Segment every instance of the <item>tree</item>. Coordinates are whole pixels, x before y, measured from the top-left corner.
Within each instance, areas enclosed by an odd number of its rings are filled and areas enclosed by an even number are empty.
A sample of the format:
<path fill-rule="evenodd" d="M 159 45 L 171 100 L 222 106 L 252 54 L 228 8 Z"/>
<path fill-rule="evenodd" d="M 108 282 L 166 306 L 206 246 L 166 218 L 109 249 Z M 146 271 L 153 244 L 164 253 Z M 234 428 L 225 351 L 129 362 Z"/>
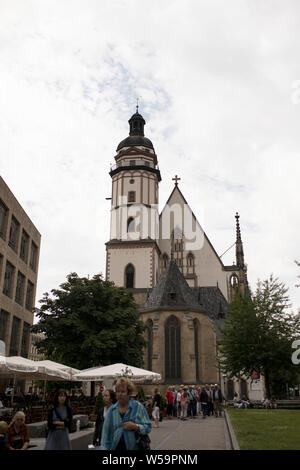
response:
<path fill-rule="evenodd" d="M 39 342 L 37 348 L 49 358 L 79 369 L 83 369 L 100 365 L 107 365 L 118 362 L 122 362 L 139 367 L 143 366 L 142 350 L 146 343 L 143 337 L 144 325 L 139 319 L 138 308 L 131 293 L 122 287 L 117 287 L 111 282 L 102 280 L 102 275 L 96 275 L 91 279 L 84 277 L 80 278 L 76 273 L 72 273 L 67 276 L 67 282 L 61 284 L 59 289 L 53 289 L 51 298 L 47 292 L 40 301 L 41 305 L 40 309 L 35 309 L 40 322 L 32 327 L 32 332 L 41 332 L 45 333 L 45 339 Z"/>
<path fill-rule="evenodd" d="M 258 281 L 257 288 L 255 294 L 243 295 L 238 292 L 230 304 L 224 326 L 221 330 L 221 337 L 219 349 L 221 369 L 232 377 L 246 376 L 248 379 L 254 369 L 264 376 L 267 396 L 271 396 L 271 392 L 278 395 L 287 382 L 292 383 L 299 372 L 299 367 L 292 364 L 291 358 L 293 350 L 291 345 L 294 340 L 299 338 L 300 332 L 300 318 L 286 311 L 289 300 L 286 294 L 288 289 L 272 275 L 264 282 Z"/>

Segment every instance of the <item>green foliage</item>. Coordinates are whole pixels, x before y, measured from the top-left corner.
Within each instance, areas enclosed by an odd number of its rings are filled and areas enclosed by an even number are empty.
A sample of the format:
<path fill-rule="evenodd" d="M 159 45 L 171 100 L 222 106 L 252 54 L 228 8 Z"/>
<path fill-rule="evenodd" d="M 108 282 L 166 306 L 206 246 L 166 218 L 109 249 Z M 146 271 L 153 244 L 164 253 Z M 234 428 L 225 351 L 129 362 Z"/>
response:
<path fill-rule="evenodd" d="M 143 367 L 142 351 L 145 341 L 142 334 L 145 328 L 143 322 L 139 321 L 138 308 L 131 293 L 122 287 L 117 287 L 111 282 L 103 280 L 101 275 L 95 275 L 91 280 L 85 277 L 81 278 L 75 273 L 67 275 L 67 282 L 61 284 L 59 289 L 53 289 L 51 298 L 47 292 L 40 301 L 41 308 L 35 310 L 40 321 L 32 327 L 32 332 L 41 332 L 45 334 L 46 338 L 38 343 L 39 352 L 44 353 L 47 357 L 75 368 L 82 369 L 119 362 L 127 363 L 133 366 Z"/>
<path fill-rule="evenodd" d="M 219 353 L 221 369 L 230 375 L 238 377 L 242 375 L 250 378 L 251 372 L 254 368 L 264 375 L 267 395 L 276 394 L 283 390 L 287 382 L 291 385 L 296 384 L 299 367 L 292 364 L 291 357 L 293 352 L 292 342 L 300 337 L 300 319 L 285 310 L 289 307 L 289 300 L 286 294 L 287 288 L 271 275 L 265 282 L 258 281 L 255 295 L 243 295 L 238 293 L 230 304 L 226 320 L 221 331 L 221 339 L 219 349 Z"/>
<path fill-rule="evenodd" d="M 146 400 L 145 394 L 143 388 L 142 388 L 138 391 L 137 398 L 138 400 L 142 402 L 145 402 Z"/>
<path fill-rule="evenodd" d="M 100 409 L 104 407 L 104 403 L 102 391 L 101 393 L 100 390 L 96 398 L 95 405 L 95 414 L 97 414 L 99 413 Z"/>
<path fill-rule="evenodd" d="M 162 396 L 161 395 L 160 406 L 160 410 L 164 410 L 167 406 L 166 398 Z"/>

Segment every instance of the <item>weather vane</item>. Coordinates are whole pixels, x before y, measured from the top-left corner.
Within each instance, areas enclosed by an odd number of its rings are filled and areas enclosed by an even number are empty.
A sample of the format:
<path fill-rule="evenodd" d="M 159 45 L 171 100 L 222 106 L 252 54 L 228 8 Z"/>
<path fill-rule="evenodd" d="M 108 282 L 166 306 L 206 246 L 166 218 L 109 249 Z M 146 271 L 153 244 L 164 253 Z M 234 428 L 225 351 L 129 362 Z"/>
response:
<path fill-rule="evenodd" d="M 138 97 L 136 98 L 137 102 L 136 107 L 136 111 L 138 114 L 139 102 L 140 97 Z"/>

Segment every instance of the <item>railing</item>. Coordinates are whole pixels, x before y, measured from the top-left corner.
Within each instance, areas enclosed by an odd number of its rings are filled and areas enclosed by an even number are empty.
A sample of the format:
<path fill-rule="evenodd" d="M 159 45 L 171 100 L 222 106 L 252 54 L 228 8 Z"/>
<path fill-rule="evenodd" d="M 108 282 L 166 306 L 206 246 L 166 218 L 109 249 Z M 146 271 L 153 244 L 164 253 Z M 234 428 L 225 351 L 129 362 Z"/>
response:
<path fill-rule="evenodd" d="M 134 170 L 135 167 L 142 166 L 148 168 L 154 169 L 159 171 L 159 166 L 157 165 L 146 165 L 145 162 L 141 161 L 136 161 L 136 163 L 135 165 L 131 165 L 127 162 L 122 162 L 115 164 L 111 164 L 110 167 L 110 171 L 113 171 L 121 167 L 130 167 L 130 169 Z"/>

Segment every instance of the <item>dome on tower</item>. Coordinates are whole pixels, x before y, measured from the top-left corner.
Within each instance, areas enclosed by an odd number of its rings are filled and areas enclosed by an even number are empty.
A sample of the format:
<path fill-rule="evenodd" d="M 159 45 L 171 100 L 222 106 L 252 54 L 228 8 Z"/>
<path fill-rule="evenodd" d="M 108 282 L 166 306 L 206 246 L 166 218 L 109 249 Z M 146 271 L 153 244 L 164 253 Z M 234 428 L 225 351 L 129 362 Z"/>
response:
<path fill-rule="evenodd" d="M 137 110 L 132 116 L 129 121 L 130 129 L 129 136 L 120 142 L 117 148 L 117 151 L 124 147 L 137 146 L 143 146 L 154 150 L 153 144 L 149 139 L 144 136 L 144 126 L 146 123 L 144 119 L 141 114 L 140 115 Z"/>

